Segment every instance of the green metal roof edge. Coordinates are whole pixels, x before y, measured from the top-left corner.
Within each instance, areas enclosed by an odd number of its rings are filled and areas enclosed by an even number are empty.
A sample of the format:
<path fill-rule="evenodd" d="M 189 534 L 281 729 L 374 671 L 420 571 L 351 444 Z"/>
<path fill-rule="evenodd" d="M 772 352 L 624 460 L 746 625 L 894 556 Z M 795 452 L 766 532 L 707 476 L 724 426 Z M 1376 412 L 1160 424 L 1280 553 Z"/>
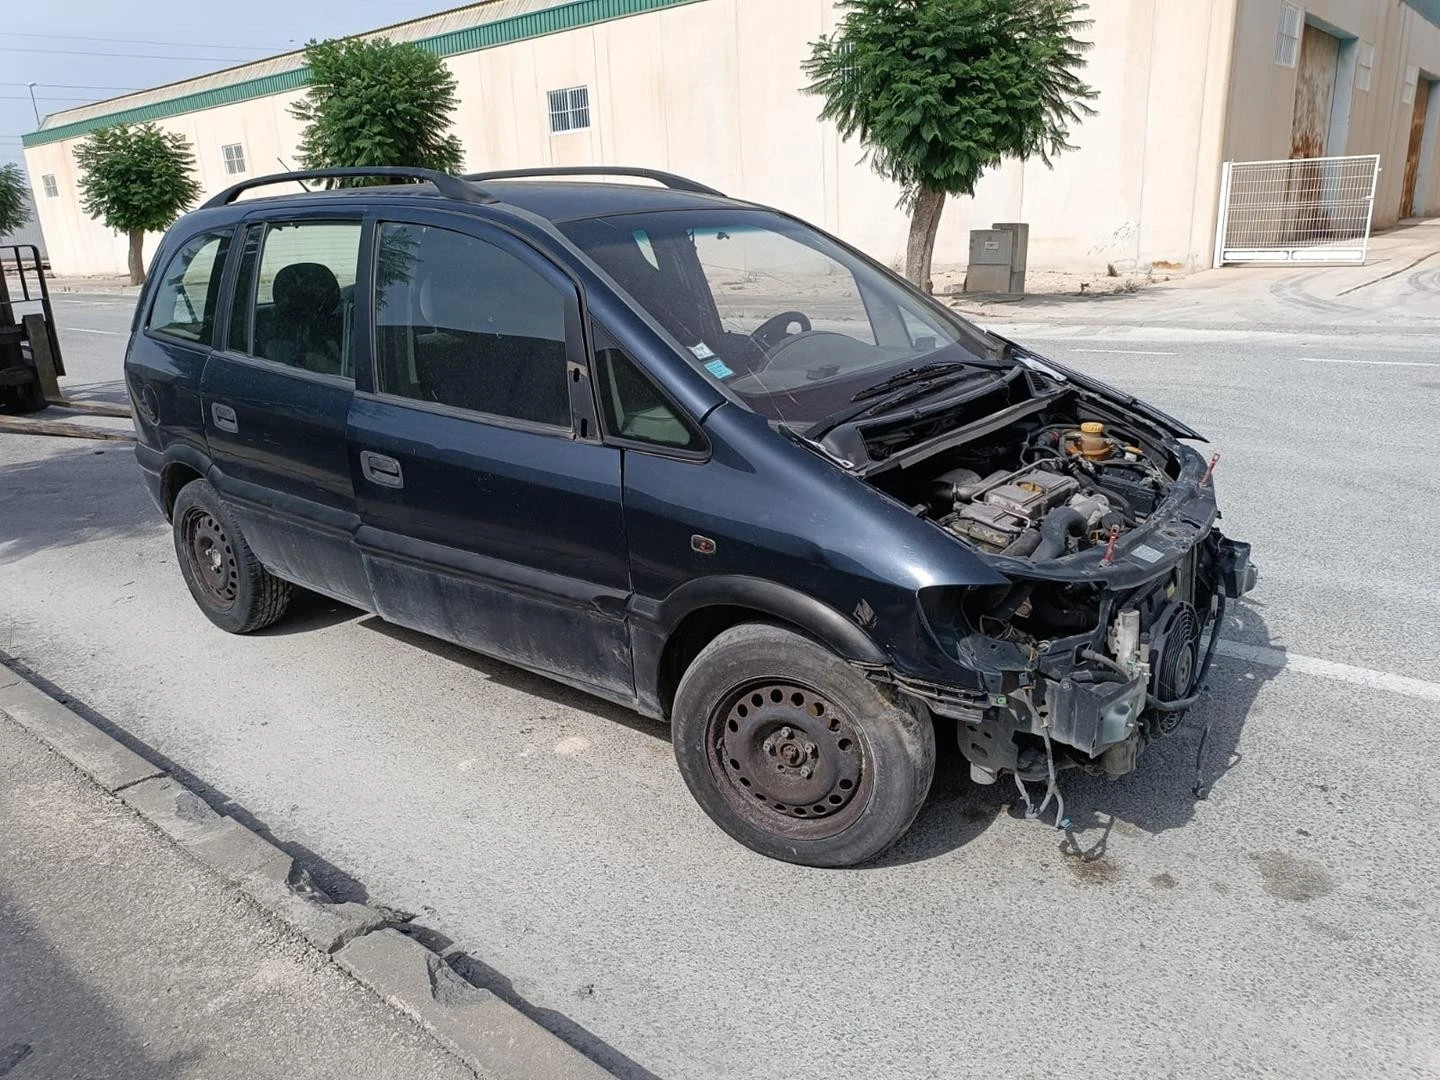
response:
<path fill-rule="evenodd" d="M 417 40 L 416 44 L 441 57 L 471 52 L 690 3 L 698 0 L 575 0 L 571 2 Z M 27 148 L 70 139 L 102 127 L 146 122 L 294 90 L 309 82 L 309 68 L 298 68 L 114 112 L 22 135 L 22 146 Z"/>
<path fill-rule="evenodd" d="M 1418 12 L 1426 19 L 1436 25 L 1440 25 L 1440 0 L 1403 0 L 1406 4 Z"/>

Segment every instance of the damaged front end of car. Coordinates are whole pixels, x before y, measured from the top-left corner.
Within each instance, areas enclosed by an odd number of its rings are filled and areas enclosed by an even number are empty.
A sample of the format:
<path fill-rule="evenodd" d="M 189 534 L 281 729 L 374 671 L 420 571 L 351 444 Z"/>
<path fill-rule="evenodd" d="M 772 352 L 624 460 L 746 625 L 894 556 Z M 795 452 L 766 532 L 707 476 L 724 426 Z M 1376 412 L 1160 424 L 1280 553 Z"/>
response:
<path fill-rule="evenodd" d="M 939 585 L 919 589 L 918 606 L 924 634 L 956 677 L 938 679 L 892 668 L 877 675 L 957 725 L 958 742 L 976 781 L 988 784 L 1012 773 L 1029 806 L 1028 781 L 1046 783 L 1052 794 L 1057 771 L 1072 767 L 1117 778 L 1133 770 L 1145 745 L 1173 731 L 1198 696 L 1214 655 L 1227 601 L 1253 588 L 1257 574 L 1248 547 L 1218 532 L 1214 463 L 1180 440 L 1200 437 L 1180 423 L 1097 382 L 1036 361 L 1020 380 L 1010 380 L 998 422 L 961 417 L 961 438 L 928 432 L 934 454 L 919 453 L 903 436 L 889 444 L 908 459 L 903 468 L 888 467 L 885 438 L 901 434 L 880 426 L 865 432 L 868 479 L 971 549 L 1005 583 L 979 586 Z"/>

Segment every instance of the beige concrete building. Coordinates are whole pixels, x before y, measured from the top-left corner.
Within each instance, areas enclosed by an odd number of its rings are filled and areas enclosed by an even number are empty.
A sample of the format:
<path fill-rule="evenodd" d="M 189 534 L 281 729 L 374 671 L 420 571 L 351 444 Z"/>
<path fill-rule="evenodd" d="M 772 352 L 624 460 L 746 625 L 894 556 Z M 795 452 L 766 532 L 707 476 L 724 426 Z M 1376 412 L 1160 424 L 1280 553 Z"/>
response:
<path fill-rule="evenodd" d="M 1373 213 L 1377 227 L 1440 210 L 1440 0 L 1116 0 L 1092 0 L 1088 80 L 1098 89 L 1097 114 L 1073 134 L 1077 148 L 1050 170 L 1038 162 L 1008 163 L 983 180 L 974 199 L 952 199 L 939 232 L 937 264 L 965 262 L 969 230 L 1008 220 L 1031 224 L 1031 267 L 1191 269 L 1211 265 L 1223 161 L 1375 153 L 1382 169 Z M 491 0 L 381 30 L 374 34 L 419 42 L 445 59 L 457 78 L 461 103 L 453 119 L 471 169 L 557 164 L 638 164 L 684 173 L 740 197 L 768 203 L 806 217 L 893 264 L 903 255 L 906 223 L 894 187 L 874 177 L 855 146 L 815 119 L 820 102 L 802 92 L 808 43 L 836 26 L 833 0 Z M 300 129 L 288 108 L 306 92 L 303 56 L 289 54 L 55 114 L 24 140 L 26 160 L 53 267 L 61 275 L 123 273 L 126 241 L 80 211 L 73 148 L 97 126 L 153 120 L 191 140 L 207 195 L 244 176 L 293 168 Z"/>

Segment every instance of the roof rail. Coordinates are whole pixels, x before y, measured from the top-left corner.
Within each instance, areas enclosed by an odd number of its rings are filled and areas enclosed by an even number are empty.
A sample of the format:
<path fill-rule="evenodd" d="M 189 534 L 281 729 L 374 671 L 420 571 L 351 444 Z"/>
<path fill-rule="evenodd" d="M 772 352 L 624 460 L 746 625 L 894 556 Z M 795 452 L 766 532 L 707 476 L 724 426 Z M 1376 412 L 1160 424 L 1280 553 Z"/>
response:
<path fill-rule="evenodd" d="M 670 189 L 724 197 L 723 193 L 713 188 L 670 172 L 638 167 L 596 165 L 592 166 L 572 166 L 540 167 L 482 172 L 464 175 L 464 179 L 475 181 L 555 176 L 594 176 L 603 175 L 637 177 L 656 181 Z"/>
<path fill-rule="evenodd" d="M 201 209 L 220 207 L 234 202 L 239 195 L 248 189 L 275 184 L 311 180 L 369 177 L 393 177 L 433 183 L 441 196 L 467 202 L 492 203 L 500 201 L 489 193 L 474 187 L 464 179 L 441 171 L 427 169 L 390 166 L 372 167 L 347 167 L 287 172 L 251 178 L 229 187 L 202 204 Z"/>

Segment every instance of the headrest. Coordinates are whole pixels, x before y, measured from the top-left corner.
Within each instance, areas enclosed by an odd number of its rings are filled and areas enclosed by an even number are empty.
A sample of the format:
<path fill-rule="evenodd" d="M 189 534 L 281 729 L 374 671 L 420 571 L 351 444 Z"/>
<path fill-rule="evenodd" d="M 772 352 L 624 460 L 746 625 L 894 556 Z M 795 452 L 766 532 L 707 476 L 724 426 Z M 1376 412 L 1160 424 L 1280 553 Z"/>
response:
<path fill-rule="evenodd" d="M 324 264 L 308 262 L 287 265 L 278 272 L 274 281 L 272 292 L 277 313 L 294 317 L 310 317 L 334 312 L 338 307 L 340 296 L 338 281 L 333 272 Z"/>

